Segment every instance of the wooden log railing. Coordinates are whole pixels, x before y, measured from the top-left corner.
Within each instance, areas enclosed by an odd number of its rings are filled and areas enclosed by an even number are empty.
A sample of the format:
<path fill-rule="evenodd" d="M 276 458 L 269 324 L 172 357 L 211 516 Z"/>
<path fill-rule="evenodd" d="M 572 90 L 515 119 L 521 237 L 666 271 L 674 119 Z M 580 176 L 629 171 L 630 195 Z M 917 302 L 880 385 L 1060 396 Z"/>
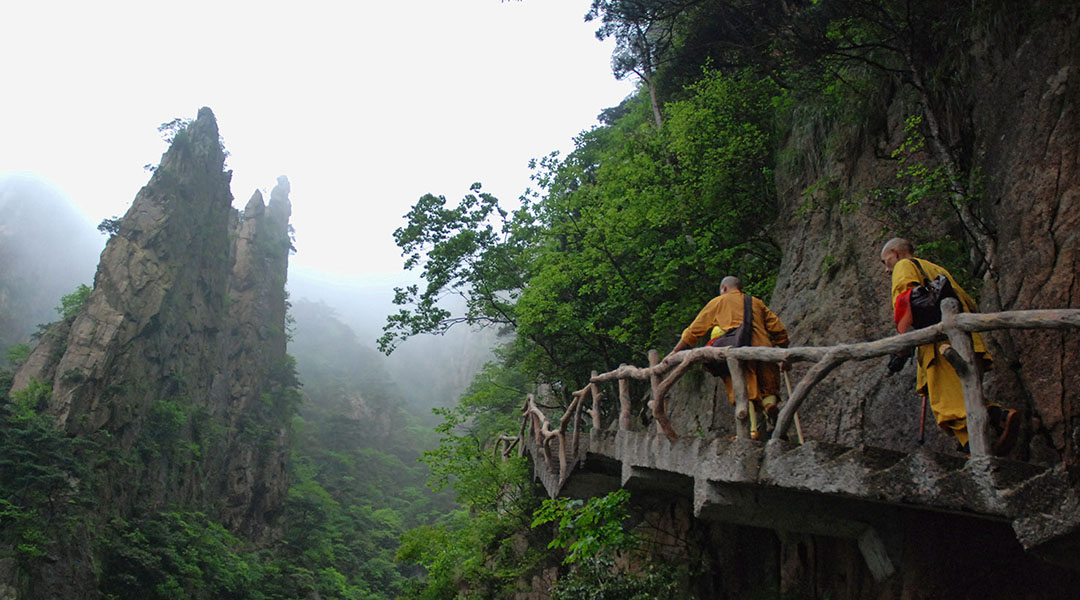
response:
<path fill-rule="evenodd" d="M 522 409 L 523 418 L 521 429 L 518 436 L 500 436 L 498 442 L 511 449 L 516 440 L 524 439 L 527 428 L 544 455 L 548 465 L 553 465 L 555 459 L 552 455 L 550 445 L 552 441 L 557 442 L 557 457 L 559 468 L 560 484 L 569 476 L 569 464 L 579 458 L 582 407 L 587 395 L 592 398 L 592 406 L 583 410 L 591 419 L 593 429 L 600 429 L 600 405 L 603 395 L 596 383 L 590 383 L 582 389 L 572 393 L 572 400 L 559 420 L 559 428 L 552 430 L 549 418 L 538 405 L 533 394 L 528 394 Z M 566 439 L 567 428 L 572 424 L 573 428 L 571 440 L 568 446 Z M 519 452 L 524 453 L 525 445 L 521 443 Z M 504 457 L 509 452 L 504 450 Z M 591 375 L 596 376 L 595 370 Z M 627 404 L 627 416 L 629 411 Z"/>
<path fill-rule="evenodd" d="M 813 388 L 838 366 L 849 361 L 861 361 L 910 350 L 915 347 L 948 339 L 956 352 L 950 359 L 961 379 L 964 392 L 971 456 L 989 456 L 991 446 L 986 409 L 981 386 L 982 365 L 972 349 L 970 333 L 1004 329 L 1059 329 L 1080 328 L 1080 309 L 1054 309 L 1010 311 L 994 313 L 961 313 L 956 299 L 947 299 L 942 304 L 943 321 L 932 326 L 869 342 L 820 347 L 809 346 L 785 348 L 771 347 L 697 348 L 670 355 L 661 360 L 655 349 L 648 353 L 650 367 L 642 368 L 628 365 L 600 374 L 593 372 L 588 385 L 572 394 L 572 401 L 559 421 L 559 428 L 552 430 L 549 421 L 530 394 L 523 408 L 522 436 L 531 422 L 531 432 L 550 464 L 554 464 L 549 443 L 557 440 L 560 480 L 565 481 L 571 457 L 577 461 L 581 426 L 581 407 L 587 394 L 592 398 L 591 407 L 584 410 L 590 417 L 593 431 L 601 429 L 600 404 L 603 397 L 598 384 L 618 381 L 619 412 L 618 427 L 623 431 L 631 428 L 629 380 L 649 381 L 652 397 L 648 404 L 659 430 L 672 442 L 680 438 L 668 418 L 667 396 L 672 387 L 694 364 L 706 361 L 726 361 L 731 372 L 735 401 L 736 432 L 739 438 L 749 438 L 748 412 L 750 408 L 743 373 L 743 362 L 750 361 L 781 363 L 813 362 L 781 408 L 772 438 L 777 440 L 785 435 L 795 415 Z M 574 426 L 572 441 L 568 449 L 564 433 L 571 422 Z"/>

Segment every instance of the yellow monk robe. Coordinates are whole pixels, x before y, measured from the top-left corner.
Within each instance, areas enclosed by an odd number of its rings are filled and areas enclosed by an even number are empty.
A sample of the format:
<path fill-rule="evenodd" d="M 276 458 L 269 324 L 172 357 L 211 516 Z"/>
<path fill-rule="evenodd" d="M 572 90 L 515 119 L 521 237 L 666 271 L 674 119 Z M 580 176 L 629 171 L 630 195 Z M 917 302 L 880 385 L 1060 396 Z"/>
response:
<path fill-rule="evenodd" d="M 683 331 L 681 339 L 691 347 L 695 346 L 701 337 L 717 327 L 726 331 L 739 327 L 743 322 L 744 294 L 739 290 L 734 290 L 712 299 L 699 313 L 693 322 Z M 753 322 L 751 341 L 751 346 L 787 346 L 789 341 L 786 329 L 777 316 L 759 299 L 755 297 L 752 302 Z M 780 382 L 779 369 L 776 363 L 749 361 L 744 367 L 748 399 L 759 400 L 770 395 L 778 395 Z M 734 397 L 730 378 L 724 377 L 729 399 L 733 404 Z"/>
<path fill-rule="evenodd" d="M 939 426 L 952 432 L 962 446 L 967 443 L 966 414 L 962 384 L 952 365 L 940 354 L 940 346 L 949 342 L 943 341 L 917 347 L 918 366 L 916 390 L 920 393 L 926 393 Z M 901 259 L 894 267 L 892 273 L 892 300 L 894 308 L 898 296 L 909 289 L 922 284 L 923 277 L 916 265 L 909 259 Z M 974 301 L 958 284 L 946 269 L 925 259 L 918 259 L 930 280 L 942 274 L 948 278 L 966 312 L 978 312 Z M 989 363 L 991 358 L 980 335 L 975 332 L 972 336 L 974 351 Z"/>

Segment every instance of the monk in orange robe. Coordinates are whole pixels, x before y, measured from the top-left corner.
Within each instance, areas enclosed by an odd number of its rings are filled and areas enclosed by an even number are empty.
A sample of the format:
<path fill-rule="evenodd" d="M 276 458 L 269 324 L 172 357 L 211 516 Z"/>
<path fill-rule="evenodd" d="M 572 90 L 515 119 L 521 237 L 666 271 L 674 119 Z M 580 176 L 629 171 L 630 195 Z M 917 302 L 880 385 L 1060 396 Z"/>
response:
<path fill-rule="evenodd" d="M 704 306 L 691 324 L 682 332 L 681 339 L 669 355 L 694 346 L 709 332 L 712 339 L 741 325 L 744 317 L 744 294 L 738 277 L 730 276 L 722 280 L 719 295 Z M 776 363 L 755 361 L 744 362 L 744 375 L 751 408 L 751 439 L 758 439 L 757 412 L 762 411 L 773 421 L 778 413 L 778 399 L 780 384 L 780 368 Z M 751 304 L 753 313 L 751 346 L 772 346 L 787 347 L 789 340 L 786 329 L 778 317 L 759 299 L 754 297 Z M 729 399 L 734 404 L 734 394 L 730 377 L 723 377 Z"/>
<path fill-rule="evenodd" d="M 916 353 L 918 366 L 916 388 L 919 393 L 927 395 L 938 426 L 953 435 L 963 450 L 967 448 L 966 408 L 961 381 L 952 365 L 944 356 L 950 346 L 946 340 L 919 346 Z M 904 333 L 912 327 L 909 298 L 912 289 L 924 284 L 924 279 L 932 280 L 942 274 L 950 281 L 964 311 L 977 312 L 976 303 L 960 286 L 946 269 L 928 260 L 916 258 L 910 241 L 900 238 L 893 238 L 886 243 L 881 252 L 881 260 L 891 275 L 891 294 L 898 333 Z M 987 407 L 991 424 L 1000 435 L 993 448 L 995 455 L 1006 455 L 1014 443 L 1020 425 L 1019 414 L 1013 410 L 1004 410 L 992 404 Z M 972 333 L 972 342 L 977 358 L 989 366 L 992 359 L 979 333 Z"/>

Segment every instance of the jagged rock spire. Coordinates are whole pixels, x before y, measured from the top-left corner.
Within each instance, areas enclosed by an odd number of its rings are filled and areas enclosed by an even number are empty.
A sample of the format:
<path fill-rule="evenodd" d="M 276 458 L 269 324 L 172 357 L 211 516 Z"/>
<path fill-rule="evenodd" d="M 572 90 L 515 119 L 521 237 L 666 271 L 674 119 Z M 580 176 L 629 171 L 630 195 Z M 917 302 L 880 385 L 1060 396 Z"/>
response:
<path fill-rule="evenodd" d="M 141 497 L 117 492 L 131 486 L 103 484 L 107 502 L 134 510 L 148 510 L 167 504 L 218 508 L 217 520 L 255 540 L 273 538 L 273 521 L 285 499 L 286 436 L 283 414 L 269 413 L 262 398 L 283 386 L 278 375 L 285 363 L 285 284 L 290 243 L 288 181 L 280 177 L 268 209 L 257 191 L 248 203 L 242 220 L 232 207 L 231 172 L 224 170 L 225 156 L 212 110 L 201 108 L 196 119 L 178 132 L 147 185 L 140 190 L 102 254 L 93 290 L 81 314 L 48 332 L 15 377 L 15 390 L 35 379 L 52 384 L 53 394 L 46 409 L 56 416 L 57 424 L 75 436 L 106 430 L 127 449 L 135 449 L 152 435 L 151 418 L 162 401 L 180 407 L 185 414 L 212 419 L 213 425 L 182 424 L 180 435 L 202 448 L 197 456 L 179 451 L 137 468 L 117 466 L 111 477 L 128 482 L 142 481 Z M 222 432 L 208 438 L 205 427 Z"/>

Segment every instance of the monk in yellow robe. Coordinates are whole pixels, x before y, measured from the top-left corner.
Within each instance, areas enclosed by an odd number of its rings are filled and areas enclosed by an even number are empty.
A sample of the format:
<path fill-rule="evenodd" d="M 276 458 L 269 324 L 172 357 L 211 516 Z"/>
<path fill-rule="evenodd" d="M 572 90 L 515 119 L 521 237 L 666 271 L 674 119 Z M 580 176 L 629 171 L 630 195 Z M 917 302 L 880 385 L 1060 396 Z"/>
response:
<path fill-rule="evenodd" d="M 963 450 L 967 448 L 966 408 L 961 381 L 952 365 L 944 356 L 949 346 L 947 340 L 919 346 L 916 353 L 918 366 L 916 388 L 919 393 L 927 395 L 938 426 L 954 435 Z M 911 328 L 911 314 L 908 302 L 911 290 L 924 283 L 924 279 L 932 280 L 943 274 L 950 282 L 965 312 L 977 312 L 976 303 L 960 286 L 946 269 L 928 260 L 915 258 L 911 241 L 895 237 L 886 243 L 881 252 L 881 260 L 891 275 L 891 296 L 896 318 L 898 333 L 904 333 Z M 991 425 L 1002 435 L 994 445 L 994 453 L 1000 456 L 1009 453 L 1019 427 L 1019 415 L 1014 410 L 1004 411 L 997 405 L 989 405 L 988 409 Z M 973 332 L 972 343 L 977 359 L 989 365 L 992 359 L 980 335 Z"/>
<path fill-rule="evenodd" d="M 741 289 L 741 281 L 736 277 L 730 276 L 723 279 L 720 288 L 720 294 L 704 306 L 691 324 L 682 332 L 681 339 L 669 355 L 695 346 L 704 335 L 711 333 L 710 339 L 741 326 L 744 316 L 744 294 Z M 744 364 L 744 374 L 751 411 L 751 435 L 754 440 L 758 437 L 756 412 L 763 410 L 768 417 L 774 420 L 778 411 L 778 398 L 780 386 L 780 368 L 776 363 L 749 361 Z M 751 306 L 753 312 L 751 346 L 774 346 L 787 347 L 789 341 L 786 329 L 778 317 L 759 299 L 754 297 Z M 729 399 L 734 404 L 734 394 L 730 377 L 723 377 Z"/>

